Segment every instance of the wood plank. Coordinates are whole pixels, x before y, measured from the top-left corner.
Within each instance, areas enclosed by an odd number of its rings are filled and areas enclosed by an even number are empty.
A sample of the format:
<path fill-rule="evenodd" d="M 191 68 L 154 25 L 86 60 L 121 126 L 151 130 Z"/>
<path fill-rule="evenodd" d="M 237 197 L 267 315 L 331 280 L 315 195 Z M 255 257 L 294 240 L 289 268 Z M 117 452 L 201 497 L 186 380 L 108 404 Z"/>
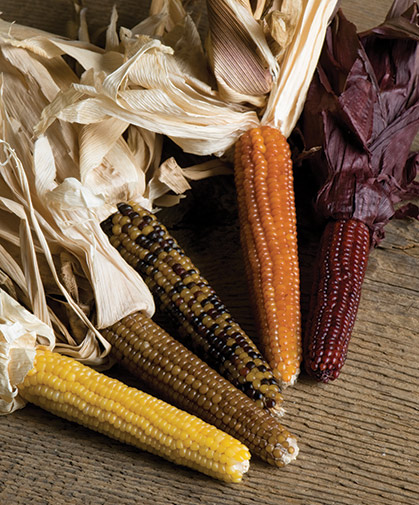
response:
<path fill-rule="evenodd" d="M 419 495 L 418 395 L 419 377 L 418 325 L 419 317 L 419 223 L 411 221 L 392 221 L 387 228 L 386 239 L 371 255 L 347 362 L 339 380 L 329 385 L 319 385 L 302 376 L 297 385 L 285 391 L 286 409 L 284 422 L 299 438 L 301 452 L 296 462 L 283 469 L 275 469 L 255 459 L 243 482 L 238 485 L 227 485 L 119 443 L 51 415 L 31 405 L 11 415 L 0 417 L 0 503 L 6 505 L 195 505 L 279 505 L 417 505 Z M 238 245 L 238 227 L 233 183 L 230 177 L 217 178 L 212 188 L 198 182 L 179 208 L 164 215 L 168 225 L 246 330 L 255 332 L 243 275 L 243 263 Z M 71 14 L 70 2 L 62 0 L 0 0 L 0 8 L 5 18 L 63 34 Z M 382 20 L 392 1 L 387 0 L 343 0 L 342 6 L 348 17 L 363 30 Z M 96 30 L 107 23 L 111 0 L 86 1 L 89 11 L 89 20 Z M 131 25 L 143 16 L 145 2 L 117 1 L 121 24 Z M 136 381 L 117 366 L 110 373 L 133 385 Z"/>

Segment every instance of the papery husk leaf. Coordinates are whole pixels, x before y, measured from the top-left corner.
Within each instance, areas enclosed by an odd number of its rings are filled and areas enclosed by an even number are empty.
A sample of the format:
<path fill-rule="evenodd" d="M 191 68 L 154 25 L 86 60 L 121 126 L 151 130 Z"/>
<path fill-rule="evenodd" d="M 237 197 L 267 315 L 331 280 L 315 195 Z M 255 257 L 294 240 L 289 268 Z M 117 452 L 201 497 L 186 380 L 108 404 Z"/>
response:
<path fill-rule="evenodd" d="M 138 33 L 136 39 L 129 37 L 123 40 L 127 60 L 114 71 L 102 78 L 95 67 L 96 79 L 87 86 L 75 85 L 64 94 L 60 94 L 45 112 L 36 132 L 41 134 L 57 118 L 67 121 L 88 124 L 115 117 L 144 129 L 167 135 L 186 152 L 202 155 L 214 154 L 221 155 L 229 151 L 241 134 L 260 123 L 257 113 L 248 107 L 239 107 L 225 101 L 205 82 L 191 74 L 192 65 L 185 69 L 185 61 L 176 55 L 176 50 Z M 317 59 L 325 29 L 336 3 L 323 0 L 307 0 L 304 13 L 301 17 L 285 55 L 280 77 L 270 95 L 267 109 L 262 118 L 262 123 L 272 123 L 288 135 L 298 117 L 305 98 L 305 92 Z M 231 7 L 238 17 L 246 18 L 246 29 L 257 47 L 256 51 L 263 56 L 276 80 L 277 64 L 264 37 L 262 28 L 243 6 L 231 1 Z M 170 38 L 170 29 L 176 29 L 165 24 L 163 36 Z"/>
<path fill-rule="evenodd" d="M 6 22 L 0 19 L 0 41 L 5 42 L 11 46 L 20 48 L 25 50 L 47 60 L 54 60 L 61 56 L 66 55 L 72 58 L 85 69 L 93 69 L 98 72 L 103 71 L 109 73 L 113 71 L 120 66 L 123 61 L 123 54 L 116 51 L 107 51 L 97 46 L 86 41 L 74 40 L 69 40 L 62 37 L 16 24 Z M 60 78 L 60 73 L 54 74 L 54 78 Z M 62 59 L 60 62 L 64 69 L 65 63 Z M 66 73 L 72 69 L 67 65 Z"/>
<path fill-rule="evenodd" d="M 120 41 L 117 32 L 117 26 L 118 16 L 115 4 L 112 9 L 111 18 L 108 26 L 106 32 L 106 36 L 105 51 L 117 51 L 119 47 Z"/>
<path fill-rule="evenodd" d="M 279 76 L 275 81 L 269 96 L 267 106 L 261 119 L 262 123 L 273 125 L 281 130 L 286 138 L 290 135 L 302 111 L 309 86 L 319 58 L 328 24 L 335 10 L 337 2 L 328 0 L 305 0 L 303 10 L 294 33 L 293 39 L 283 57 Z"/>
<path fill-rule="evenodd" d="M 94 192 L 102 195 L 108 204 L 115 204 L 124 200 L 130 200 L 144 194 L 146 186 L 146 178 L 145 174 L 154 155 L 153 152 L 149 153 L 151 159 L 141 158 L 141 165 L 138 164 L 138 158 L 131 151 L 122 135 L 127 128 L 127 123 L 115 118 L 110 118 L 98 123 L 82 126 L 80 133 L 80 172 L 79 176 L 81 183 Z M 143 169 L 139 170 L 140 165 Z"/>
<path fill-rule="evenodd" d="M 274 57 L 263 35 L 263 30 L 258 22 L 254 18 L 246 7 L 246 5 L 249 6 L 249 2 L 244 3 L 236 0 L 224 0 L 229 9 L 233 12 L 237 23 L 245 31 L 247 36 L 252 40 L 256 47 L 258 52 L 265 61 L 268 69 L 273 77 L 276 78 L 279 70 L 276 59 Z M 217 7 L 216 2 L 213 7 Z"/>
<path fill-rule="evenodd" d="M 161 158 L 163 142 L 162 137 L 148 130 L 143 129 L 133 125 L 130 125 L 127 132 L 127 143 L 138 167 L 143 167 L 145 173 L 150 171 L 153 173 L 158 168 Z"/>
<path fill-rule="evenodd" d="M 26 294 L 31 304 L 31 309 L 35 315 L 37 317 L 46 324 L 50 326 L 50 320 L 44 288 L 36 259 L 36 253 L 34 241 L 28 217 L 23 206 L 17 202 L 4 198 L 0 198 L 0 207 L 10 213 L 18 217 L 18 224 L 15 231 L 15 236 L 12 242 L 20 247 L 20 262 L 22 267 L 18 269 L 18 263 L 9 255 L 5 255 L 2 259 L 1 268 L 10 275 L 17 276 L 12 278 Z M 12 232 L 6 233 L 1 233 L 2 238 L 8 239 Z M 22 278 L 25 278 L 25 285 L 22 284 Z M 2 169 L 5 162 L 1 162 Z M 1 140 L 0 144 L 4 144 Z"/>
<path fill-rule="evenodd" d="M 0 289 L 0 415 L 8 414 L 24 406 L 26 402 L 19 396 L 17 385 L 21 383 L 27 374 L 33 367 L 37 342 L 52 349 L 55 343 L 55 338 L 52 329 L 29 312 L 2 289 Z"/>
<path fill-rule="evenodd" d="M 116 143 L 127 128 L 127 123 L 113 118 L 97 124 L 87 125 L 81 128 L 79 138 L 79 151 L 80 177 L 82 182 L 86 181 L 91 173 L 100 166 L 103 160 Z"/>
<path fill-rule="evenodd" d="M 26 282 L 25 277 L 23 273 L 21 268 L 17 262 L 5 247 L 0 243 L 1 267 L 2 271 L 3 271 L 2 275 L 6 275 L 7 279 L 7 283 L 15 283 L 21 290 L 24 294 L 28 295 Z M 2 283 L 6 283 L 6 279 L 2 279 Z M 12 295 L 12 292 L 8 293 Z"/>
<path fill-rule="evenodd" d="M 87 21 L 87 8 L 85 7 L 80 10 L 79 20 L 79 26 L 78 33 L 77 37 L 73 37 L 69 36 L 70 39 L 74 38 L 82 42 L 90 42 L 90 38 Z"/>
<path fill-rule="evenodd" d="M 232 175 L 233 173 L 232 166 L 229 164 L 219 159 L 214 159 L 195 165 L 191 165 L 183 169 L 183 174 L 187 179 L 197 181 L 206 178 L 214 176 L 225 175 Z"/>
<path fill-rule="evenodd" d="M 284 55 L 292 41 L 294 37 L 298 22 L 304 7 L 303 0 L 285 0 L 281 2 L 273 2 L 273 4 L 267 11 L 265 8 L 265 14 L 263 18 L 263 25 L 265 34 L 271 50 L 278 63 L 281 65 Z"/>
<path fill-rule="evenodd" d="M 0 35 L 3 36 L 3 35 L 12 36 L 19 40 L 39 36 L 47 36 L 51 38 L 52 34 L 43 30 L 29 26 L 23 25 L 13 22 L 7 21 L 1 18 L 0 19 Z"/>
<path fill-rule="evenodd" d="M 116 320 L 120 320 L 120 313 L 114 314 L 122 306 L 118 301 L 118 288 L 120 283 L 114 281 L 122 276 L 117 264 L 120 260 L 101 230 L 98 219 L 90 219 L 90 225 L 96 223 L 96 234 L 100 235 L 100 240 L 92 241 L 92 233 L 84 240 L 75 243 L 76 250 L 83 250 L 83 244 L 88 245 L 87 253 L 87 269 L 93 276 L 93 286 L 98 285 L 97 294 L 98 307 L 109 304 L 111 311 L 106 310 L 103 324 L 107 327 L 109 315 Z M 26 202 L 31 216 L 31 224 L 34 228 L 42 250 L 49 264 L 54 280 L 71 308 L 83 321 L 85 325 L 91 329 L 90 333 L 92 342 L 82 345 L 79 350 L 93 352 L 93 355 L 81 355 L 80 358 L 91 363 L 102 362 L 109 349 L 109 345 L 79 308 L 60 281 L 46 240 L 40 228 L 32 205 L 24 172 L 19 161 L 14 157 L 18 176 L 21 180 L 24 198 L 19 198 Z M 33 245 L 29 240 L 31 227 L 27 224 L 20 233 L 20 244 L 23 255 L 22 259 L 26 282 L 33 309 L 45 321 L 51 324 L 48 318 L 48 310 L 43 293 L 43 284 L 36 267 L 37 263 L 36 258 L 33 253 Z M 122 264 L 122 270 L 127 270 L 128 285 L 121 292 L 119 299 L 123 301 L 126 315 L 134 310 L 144 310 L 152 314 L 154 307 L 150 294 L 141 280 L 140 292 L 135 284 L 140 278 L 133 273 L 131 268 Z M 51 193 L 51 179 L 55 174 L 52 155 L 45 154 L 46 139 L 42 138 L 35 146 L 35 153 L 34 158 L 35 164 L 41 162 L 44 171 L 38 172 L 43 175 L 36 180 L 36 186 L 44 199 L 45 208 L 50 209 L 52 204 Z M 55 229 L 46 227 L 53 242 L 62 243 L 66 248 L 71 244 L 71 235 L 66 228 Z M 81 223 L 83 229 L 83 213 L 75 218 L 73 228 L 77 228 Z M 109 260 L 105 259 L 103 267 L 101 258 L 107 258 L 106 248 L 110 248 L 110 257 L 115 256 L 114 262 L 109 265 Z M 16 212 L 18 208 L 14 202 L 9 202 L 8 207 Z M 60 205 L 64 205 L 68 201 L 59 196 Z M 67 214 L 64 218 L 66 223 L 71 223 L 71 217 Z M 8 171 L 3 171 L 3 176 L 8 175 L 9 183 L 12 179 Z M 21 205 L 22 210 L 19 216 L 22 220 L 26 215 Z M 127 303 L 134 302 L 134 306 L 127 309 Z M 19 185 L 13 185 L 14 190 L 18 191 Z M 86 206 L 90 205 L 91 201 L 86 199 Z M 106 288 L 106 280 L 112 288 Z M 104 245 L 97 246 L 101 239 Z M 136 292 L 138 297 L 134 301 L 131 297 L 135 297 Z M 43 151 L 42 156 L 36 151 Z M 147 305 L 148 299 L 152 302 Z M 88 260 L 91 255 L 93 260 Z"/>
<path fill-rule="evenodd" d="M 124 41 L 125 45 L 129 39 L 135 40 L 135 36 L 146 36 L 157 38 L 162 41 L 164 45 L 169 46 L 173 49 L 175 55 L 184 72 L 208 84 L 210 79 L 206 65 L 202 65 L 205 56 L 197 26 L 190 15 L 185 9 L 181 0 L 152 0 L 149 10 L 149 16 L 140 23 L 129 30 L 123 29 L 129 35 Z M 188 2 L 188 8 L 191 9 L 192 2 Z"/>
<path fill-rule="evenodd" d="M 104 200 L 88 192 L 86 187 L 81 185 L 78 180 L 69 178 L 46 195 L 47 203 L 53 211 L 54 219 L 59 229 L 59 241 L 65 246 L 79 256 L 83 254 L 89 276 L 95 295 L 97 307 L 97 320 L 96 325 L 99 329 L 112 325 L 123 317 L 135 311 L 141 310 L 150 315 L 154 313 L 154 303 L 148 290 L 137 274 L 135 275 L 131 268 L 123 268 L 99 226 L 104 214 L 108 217 L 111 212 L 105 212 L 106 207 Z M 94 214 L 96 207 L 100 209 L 100 217 Z"/>
<path fill-rule="evenodd" d="M 139 309 L 152 316 L 154 306 L 151 296 L 140 277 L 128 266 L 110 245 L 99 224 L 113 211 L 112 203 L 123 200 L 136 200 L 149 209 L 153 208 L 153 200 L 145 196 L 162 151 L 160 136 L 134 124 L 118 112 L 126 106 L 136 106 L 137 98 L 132 96 L 128 84 L 133 84 L 135 90 L 142 91 L 142 80 L 153 85 L 156 77 L 147 73 L 156 61 L 156 57 L 142 58 L 157 48 L 164 54 L 172 55 L 174 50 L 146 37 L 135 37 L 126 32 L 119 43 L 116 37 L 116 12 L 108 31 L 109 45 L 107 52 L 88 43 L 67 40 L 40 32 L 11 27 L 1 32 L 2 65 L 4 73 L 0 117 L 3 136 L 17 149 L 5 165 L 3 193 L 19 210 L 19 219 L 9 219 L 11 226 L 1 231 L 4 239 L 26 251 L 22 258 L 6 259 L 6 268 L 15 282 L 27 291 L 30 303 L 58 333 L 57 350 L 97 366 L 107 366 L 109 346 L 98 330 Z M 170 82 L 170 103 L 189 103 L 188 91 L 192 91 L 195 101 L 189 108 L 192 117 L 212 110 L 213 103 L 222 111 L 223 106 L 209 86 L 193 75 L 193 65 L 184 73 L 180 66 L 188 66 L 174 59 L 163 63 L 169 70 L 163 79 L 157 78 L 159 87 L 157 102 Z M 167 190 L 180 193 L 190 187 L 179 166 L 175 179 L 164 165 L 159 173 L 161 187 L 156 198 L 170 206 L 183 195 L 167 195 Z M 65 251 L 70 252 L 79 269 L 78 283 L 85 278 L 95 293 L 95 305 L 90 296 L 78 297 L 75 277 L 69 274 L 70 263 L 61 262 Z M 199 51 L 197 32 L 188 19 L 174 29 L 182 32 L 185 38 L 175 50 L 180 54 L 191 40 Z M 62 58 L 65 54 L 86 70 L 79 79 Z M 88 96 L 88 108 L 79 107 L 77 102 Z M 148 93 L 145 97 L 146 106 L 153 104 L 153 97 Z M 227 113 L 225 121 L 226 127 L 231 129 L 231 114 Z M 233 108 L 233 115 L 241 119 L 241 114 Z M 33 135 L 36 122 L 38 126 L 35 143 Z M 48 289 L 49 305 L 46 301 L 44 289 Z M 178 83 L 185 89 L 178 93 Z M 154 112 L 152 106 L 149 110 L 150 119 Z M 109 114 L 104 104 L 114 111 Z M 64 120 L 56 119 L 61 112 Z M 67 115 L 74 114 L 70 123 Z M 203 117 L 202 124 L 209 122 Z M 127 130 L 127 141 L 123 136 Z"/>
<path fill-rule="evenodd" d="M 417 20 L 417 8 L 415 9 L 415 5 L 417 6 L 417 2 L 413 0 L 394 0 L 387 14 L 384 25 L 391 27 L 393 23 L 393 20 L 397 20 L 398 27 L 400 28 L 400 22 L 405 26 L 409 25 L 408 31 L 412 30 L 412 32 L 417 34 L 417 30 L 414 29 L 415 20 L 410 13 L 410 11 Z M 380 30 L 380 26 L 371 30 L 375 33 L 377 33 L 377 30 Z M 402 16 L 407 22 L 406 24 L 401 18 Z"/>
<path fill-rule="evenodd" d="M 186 13 L 184 18 L 178 22 L 173 29 L 161 38 L 164 44 L 173 48 L 176 59 L 184 72 L 205 83 L 210 83 L 211 79 L 207 65 L 202 64 L 206 57 L 201 42 L 200 36 L 198 30 L 191 17 Z"/>
<path fill-rule="evenodd" d="M 182 172 L 182 168 L 177 163 L 173 157 L 169 157 L 166 161 L 162 163 L 153 176 L 148 187 L 146 196 L 151 200 L 154 200 L 167 193 L 167 188 L 169 188 L 177 194 L 182 194 L 191 188 Z"/>
<path fill-rule="evenodd" d="M 48 75 L 47 68 L 61 76 L 58 82 L 61 85 L 68 85 L 74 78 L 74 73 L 63 70 L 63 65 L 56 62 L 53 68 L 42 66 L 36 57 L 31 57 L 31 53 L 3 44 L 1 48 L 1 53 L 7 60 L 0 57 L 0 71 L 2 72 L 0 114 L 2 138 L 7 139 L 19 151 L 19 158 L 25 166 L 32 166 L 33 138 L 33 127 L 37 122 L 43 108 L 49 103 L 48 96 L 52 99 L 60 89 L 52 78 Z M 47 133 L 52 143 L 57 146 L 65 145 L 65 149 L 57 147 L 56 153 L 59 163 L 59 167 L 65 166 L 68 173 L 75 175 L 77 171 L 76 159 L 77 143 L 77 130 L 71 125 L 59 122 L 56 129 L 52 129 Z M 22 66 L 26 73 L 19 71 Z M 31 83 L 29 88 L 27 82 Z"/>
<path fill-rule="evenodd" d="M 186 15 L 182 0 L 152 0 L 149 9 L 149 17 L 154 18 L 159 17 L 162 21 L 160 31 L 155 33 L 156 36 L 161 37 L 166 33 L 172 31 L 177 24 L 182 22 Z M 145 32 L 139 31 L 136 33 L 143 33 Z"/>
<path fill-rule="evenodd" d="M 2 289 L 10 296 L 15 299 L 18 297 L 16 289 L 14 284 L 10 278 L 6 273 L 1 270 L 0 271 L 0 289 Z M 3 247 L 0 244 L 0 252 L 1 254 L 4 250 L 5 251 Z"/>
<path fill-rule="evenodd" d="M 28 294 L 31 301 L 31 308 L 37 317 L 47 324 L 51 325 L 42 277 L 39 270 L 35 249 L 33 235 L 35 235 L 49 267 L 56 284 L 72 308 L 84 322 L 96 335 L 97 340 L 95 354 L 102 355 L 102 350 L 98 350 L 98 342 L 102 344 L 106 355 L 109 350 L 109 345 L 77 305 L 61 282 L 57 273 L 50 248 L 39 222 L 36 211 L 33 206 L 28 183 L 22 164 L 12 149 L 4 141 L 0 141 L 3 145 L 10 158 L 3 163 L 3 176 L 6 182 L 16 175 L 21 185 L 20 189 L 25 205 L 3 199 L 2 202 L 5 207 L 20 218 L 22 223 L 19 229 L 19 244 L 21 253 L 22 269 L 24 273 Z M 52 236 L 57 240 L 59 233 Z M 67 242 L 66 237 L 62 240 Z M 32 234 L 32 227 L 35 232 Z M 51 229 L 47 229 L 50 234 Z"/>
<path fill-rule="evenodd" d="M 37 134 L 44 132 L 57 118 L 67 121 L 88 124 L 102 121 L 110 117 L 115 117 L 139 127 L 169 136 L 186 151 L 202 155 L 213 154 L 216 146 L 220 154 L 229 149 L 241 133 L 258 124 L 258 120 L 255 113 L 233 105 L 228 105 L 218 99 L 215 92 L 206 84 L 183 72 L 178 65 L 171 49 L 160 44 L 143 37 L 145 47 L 141 47 L 134 56 L 115 73 L 107 76 L 101 86 L 97 81 L 95 87 L 76 85 L 59 94 L 53 102 L 43 112 L 41 120 L 36 129 Z M 138 89 L 127 91 L 128 81 Z"/>
<path fill-rule="evenodd" d="M 54 148 L 54 154 L 49 147 L 47 138 L 39 139 L 38 148 L 34 149 L 31 129 L 42 109 L 43 105 L 49 103 L 41 89 L 54 81 L 45 69 L 41 72 L 42 64 L 33 58 L 37 72 L 31 72 L 35 85 L 25 90 L 25 79 L 15 79 L 22 83 L 22 95 L 29 97 L 31 101 L 27 104 L 14 101 L 14 97 L 7 87 L 3 90 L 3 126 L 7 129 L 6 136 L 16 145 L 27 167 L 34 165 L 35 175 L 30 167 L 26 174 L 29 178 L 29 186 L 35 189 L 32 193 L 34 204 L 40 213 L 37 217 L 48 234 L 49 239 L 65 245 L 66 239 L 50 212 L 45 206 L 46 197 L 65 177 L 79 176 L 83 181 L 99 191 L 107 189 L 114 192 L 110 195 L 105 195 L 110 201 L 131 198 L 143 193 L 145 188 L 145 175 L 135 164 L 135 160 L 121 134 L 127 125 L 119 120 L 111 120 L 112 124 L 106 123 L 114 137 L 105 139 L 107 152 L 99 149 L 96 142 L 91 142 L 87 147 L 81 135 L 81 153 L 77 152 L 76 145 L 79 128 L 65 123 L 65 136 L 56 133 L 60 129 L 50 128 L 47 133 Z M 131 280 L 132 270 L 125 267 L 124 262 L 119 260 L 121 267 L 119 274 L 128 280 L 127 291 L 133 294 L 128 299 L 122 287 L 118 303 L 109 300 L 110 306 L 99 310 L 99 325 L 110 323 L 109 317 L 119 319 L 116 315 L 117 308 L 123 307 L 122 314 L 144 309 L 150 315 L 155 309 L 148 290 L 138 276 L 136 281 Z M 13 129 L 7 126 L 10 122 L 10 116 L 5 109 L 13 111 L 15 122 L 25 121 L 19 137 L 14 134 Z M 20 186 L 9 178 L 8 185 L 22 203 L 27 199 L 20 194 Z M 97 287 L 96 292 L 103 293 L 110 290 L 99 287 L 105 277 L 101 274 L 92 276 Z M 108 254 L 115 256 L 114 251 L 109 247 L 107 238 L 102 234 L 101 239 L 106 245 L 100 256 Z M 86 236 L 86 259 L 94 252 Z M 103 214 L 95 219 L 105 218 L 112 210 L 103 210 Z M 77 162 L 79 153 L 82 157 L 81 175 Z M 91 132 L 95 129 L 100 129 L 101 125 L 88 126 Z M 27 53 L 27 67 L 31 61 L 31 53 Z M 118 271 L 117 260 L 113 257 L 112 263 Z M 67 162 L 68 154 L 72 155 L 72 164 Z M 7 50 L 11 47 L 6 43 L 1 48 Z M 12 47 L 11 52 L 24 51 Z M 115 126 L 119 126 L 118 135 L 115 134 Z M 115 270 L 113 277 L 113 282 L 118 276 Z M 34 160 L 30 156 L 30 152 L 35 152 Z M 108 302 L 102 295 L 102 303 Z M 122 168 L 115 171 L 114 166 Z M 101 321 L 102 314 L 107 316 Z M 103 147 L 104 138 L 100 143 Z M 68 214 L 65 219 L 71 219 Z M 93 141 L 98 137 L 92 136 Z M 141 301 L 142 296 L 146 302 Z"/>

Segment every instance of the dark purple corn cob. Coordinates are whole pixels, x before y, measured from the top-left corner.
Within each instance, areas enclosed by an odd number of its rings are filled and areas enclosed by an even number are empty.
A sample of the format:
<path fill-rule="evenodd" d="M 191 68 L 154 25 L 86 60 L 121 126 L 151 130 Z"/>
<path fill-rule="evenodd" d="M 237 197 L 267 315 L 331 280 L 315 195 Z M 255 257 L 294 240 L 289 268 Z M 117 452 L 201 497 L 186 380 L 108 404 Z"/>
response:
<path fill-rule="evenodd" d="M 153 214 L 134 203 L 128 204 L 118 204 L 118 211 L 102 223 L 102 227 L 113 245 L 127 262 L 142 276 L 153 295 L 157 306 L 170 317 L 184 344 L 234 385 L 245 393 L 261 407 L 271 409 L 279 406 L 282 400 L 279 380 L 253 342 L 235 321 L 213 289 L 164 226 Z"/>
<path fill-rule="evenodd" d="M 345 361 L 349 343 L 359 304 L 361 289 L 367 265 L 370 248 L 370 235 L 369 228 L 359 220 L 353 219 L 329 221 L 324 230 L 316 263 L 308 317 L 304 339 L 304 354 L 306 371 L 319 381 L 326 383 L 337 378 Z"/>

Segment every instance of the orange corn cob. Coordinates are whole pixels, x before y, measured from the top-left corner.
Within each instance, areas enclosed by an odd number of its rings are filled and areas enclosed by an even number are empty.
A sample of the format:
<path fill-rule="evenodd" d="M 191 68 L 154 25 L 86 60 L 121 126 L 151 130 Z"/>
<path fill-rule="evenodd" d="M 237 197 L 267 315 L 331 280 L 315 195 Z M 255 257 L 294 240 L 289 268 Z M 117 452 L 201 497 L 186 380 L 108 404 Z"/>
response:
<path fill-rule="evenodd" d="M 260 347 L 271 367 L 279 371 L 284 385 L 292 384 L 298 375 L 301 359 L 301 323 L 299 293 L 299 273 L 297 243 L 296 218 L 293 185 L 292 163 L 289 146 L 286 139 L 278 129 L 263 126 L 246 132 L 237 142 L 235 154 L 235 178 L 237 193 L 242 244 L 250 289 L 259 331 Z"/>
<path fill-rule="evenodd" d="M 315 271 L 304 343 L 305 365 L 307 372 L 318 380 L 325 383 L 337 378 L 345 361 L 349 342 L 357 313 L 360 297 L 362 284 L 366 270 L 370 247 L 370 235 L 369 228 L 359 220 L 353 219 L 330 221 L 324 230 L 315 267 Z"/>

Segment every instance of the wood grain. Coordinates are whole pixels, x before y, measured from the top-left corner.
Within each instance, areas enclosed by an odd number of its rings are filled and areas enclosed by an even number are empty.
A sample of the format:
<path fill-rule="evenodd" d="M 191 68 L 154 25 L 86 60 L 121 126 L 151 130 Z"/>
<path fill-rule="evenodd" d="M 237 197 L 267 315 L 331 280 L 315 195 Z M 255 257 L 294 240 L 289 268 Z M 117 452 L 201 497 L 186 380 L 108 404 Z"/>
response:
<path fill-rule="evenodd" d="M 199 505 L 279 505 L 417 505 L 419 498 L 418 390 L 419 380 L 418 322 L 419 318 L 419 223 L 411 221 L 392 221 L 387 228 L 386 240 L 371 255 L 347 362 L 338 381 L 328 385 L 317 385 L 303 375 L 297 385 L 285 391 L 286 411 L 284 422 L 299 438 L 301 452 L 296 462 L 283 469 L 274 469 L 255 459 L 243 482 L 238 485 L 226 485 L 116 442 L 29 405 L 12 415 L 0 417 L 0 505 Z M 163 216 L 170 228 L 228 305 L 235 316 L 251 334 L 254 330 L 243 274 L 234 191 L 231 177 L 220 177 L 211 185 L 197 182 L 182 205 Z M 0 9 L 4 18 L 64 34 L 71 11 L 70 1 L 0 0 Z M 392 1 L 353 1 L 345 0 L 342 6 L 348 17 L 357 22 L 360 29 L 368 28 L 383 18 Z M 128 26 L 142 18 L 145 2 L 117 1 L 121 23 Z M 89 18 L 96 28 L 105 25 L 112 1 L 87 1 Z M 136 382 L 121 369 L 115 368 L 110 373 L 132 385 Z M 303 259 L 310 262 L 311 252 L 309 247 Z"/>

